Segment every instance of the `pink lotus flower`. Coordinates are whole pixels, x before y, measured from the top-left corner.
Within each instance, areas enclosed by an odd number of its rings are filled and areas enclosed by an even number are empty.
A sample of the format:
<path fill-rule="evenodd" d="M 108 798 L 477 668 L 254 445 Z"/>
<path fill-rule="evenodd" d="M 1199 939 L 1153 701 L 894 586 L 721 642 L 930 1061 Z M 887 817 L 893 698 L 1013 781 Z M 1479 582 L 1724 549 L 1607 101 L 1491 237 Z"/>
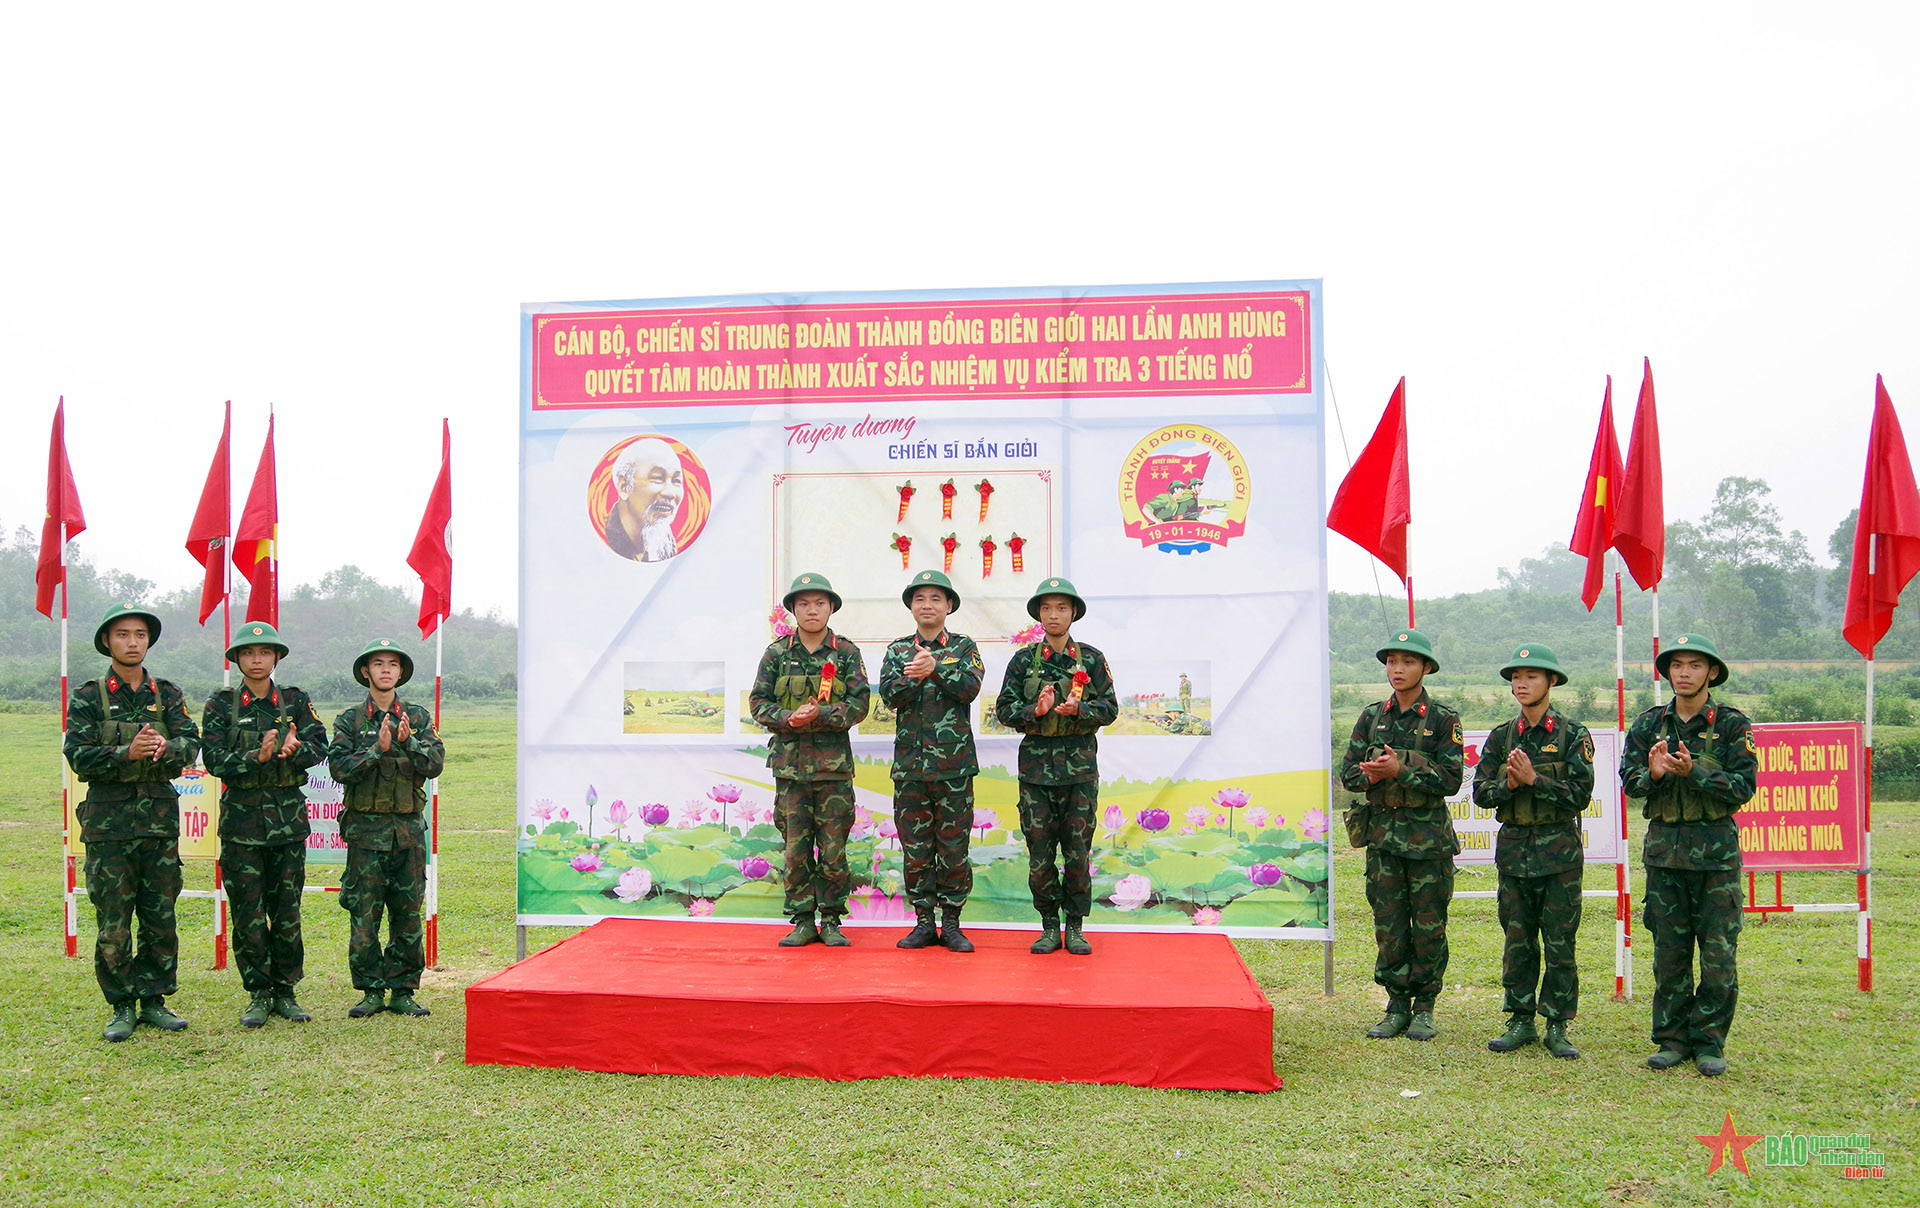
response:
<path fill-rule="evenodd" d="M 1309 837 L 1318 838 L 1322 837 L 1328 832 L 1328 816 L 1323 809 L 1316 808 L 1308 810 L 1302 820 L 1302 829 Z"/>
<path fill-rule="evenodd" d="M 1185 810 L 1183 816 L 1189 824 L 1195 827 L 1204 826 L 1209 816 L 1209 810 L 1204 806 L 1196 805 Z"/>
<path fill-rule="evenodd" d="M 650 870 L 635 866 L 623 872 L 615 888 L 615 896 L 622 902 L 632 903 L 644 899 L 650 891 L 652 880 Z"/>
<path fill-rule="evenodd" d="M 1183 836 L 1195 834 L 1195 828 L 1192 826 L 1182 826 L 1178 833 Z"/>
<path fill-rule="evenodd" d="M 1009 636 L 1010 643 L 1017 646 L 1030 644 L 1040 641 L 1044 636 L 1044 627 L 1037 622 Z"/>
<path fill-rule="evenodd" d="M 1125 823 L 1125 814 L 1117 804 L 1109 804 L 1102 809 L 1102 822 L 1109 830 L 1117 830 L 1123 827 Z"/>
<path fill-rule="evenodd" d="M 1265 808 L 1256 806 L 1248 809 L 1245 816 L 1247 821 L 1256 829 L 1265 827 L 1271 815 Z"/>
<path fill-rule="evenodd" d="M 590 809 L 597 804 L 598 798 L 596 788 L 590 784 L 585 795 L 585 803 Z"/>
<path fill-rule="evenodd" d="M 879 815 L 877 822 L 877 830 L 881 837 L 890 840 L 895 839 L 899 836 L 895 818 L 889 815 Z"/>
<path fill-rule="evenodd" d="M 640 821 L 649 826 L 658 826 L 664 823 L 669 819 L 671 811 L 665 804 L 656 802 L 643 805 L 640 809 Z"/>
<path fill-rule="evenodd" d="M 1199 908 L 1193 917 L 1193 924 L 1197 926 L 1217 926 L 1221 920 L 1221 912 L 1217 909 L 1209 906 Z"/>
<path fill-rule="evenodd" d="M 563 821 L 568 820 L 569 818 L 569 810 L 565 807 L 561 807 L 558 811 L 558 818 Z"/>
<path fill-rule="evenodd" d="M 714 905 L 711 900 L 704 898 L 696 898 L 688 905 L 688 914 L 692 917 L 704 917 L 711 916 L 714 911 Z"/>
<path fill-rule="evenodd" d="M 1143 874 L 1130 874 L 1117 882 L 1111 896 L 1115 909 L 1125 912 L 1137 910 L 1150 900 L 1153 892 L 1150 878 Z"/>
<path fill-rule="evenodd" d="M 1266 888 L 1278 883 L 1282 876 L 1282 871 L 1278 866 L 1268 863 L 1258 863 L 1249 867 L 1247 872 L 1250 882 L 1257 887 Z"/>
<path fill-rule="evenodd" d="M 999 817 L 996 811 L 988 808 L 975 808 L 973 816 L 971 829 L 980 831 L 983 839 L 986 832 L 999 825 Z"/>
<path fill-rule="evenodd" d="M 757 880 L 766 877 L 771 869 L 770 863 L 767 859 L 757 856 L 749 856 L 740 860 L 738 866 L 742 875 L 750 880 Z"/>
<path fill-rule="evenodd" d="M 1215 825 L 1225 827 L 1228 823 L 1228 819 L 1227 815 L 1215 815 L 1213 820 Z"/>
<path fill-rule="evenodd" d="M 535 804 L 530 814 L 542 822 L 547 822 L 552 819 L 555 808 L 553 802 L 549 799 L 540 799 Z"/>
<path fill-rule="evenodd" d="M 634 816 L 633 811 L 619 798 L 610 804 L 607 816 L 609 823 L 617 829 L 623 828 Z"/>
<path fill-rule="evenodd" d="M 587 852 L 574 856 L 569 862 L 571 867 L 582 873 L 597 871 L 603 868 L 604 864 L 597 852 Z"/>
<path fill-rule="evenodd" d="M 1215 805 L 1225 809 L 1237 809 L 1246 807 L 1249 799 L 1248 795 L 1244 790 L 1237 788 L 1223 788 L 1215 793 L 1212 799 Z"/>
<path fill-rule="evenodd" d="M 1167 828 L 1171 821 L 1170 814 L 1166 810 L 1158 808 L 1150 808 L 1141 811 L 1137 814 L 1137 818 L 1142 828 L 1151 833 L 1157 833 Z"/>
<path fill-rule="evenodd" d="M 873 885 L 865 885 L 854 891 L 848 899 L 848 916 L 853 919 L 898 922 L 913 918 L 913 914 L 903 895 L 888 896 Z"/>
<path fill-rule="evenodd" d="M 854 820 L 849 831 L 849 838 L 858 839 L 867 837 L 875 832 L 877 828 L 877 815 L 863 806 L 856 806 Z"/>
<path fill-rule="evenodd" d="M 714 801 L 726 804 L 731 804 L 736 802 L 740 799 L 741 791 L 739 787 L 731 784 L 718 784 L 709 788 L 708 794 Z"/>

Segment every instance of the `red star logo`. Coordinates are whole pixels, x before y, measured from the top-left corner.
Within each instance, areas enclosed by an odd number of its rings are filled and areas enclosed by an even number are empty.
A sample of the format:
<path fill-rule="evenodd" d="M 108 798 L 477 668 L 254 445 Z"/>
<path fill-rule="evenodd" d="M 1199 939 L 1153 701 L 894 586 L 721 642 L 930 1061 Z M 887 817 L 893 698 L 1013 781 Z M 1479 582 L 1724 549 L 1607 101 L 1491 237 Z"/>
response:
<path fill-rule="evenodd" d="M 1706 1135 L 1697 1135 L 1693 1138 L 1713 1151 L 1706 1173 L 1710 1175 L 1720 1168 L 1731 1148 L 1733 1165 L 1744 1175 L 1750 1174 L 1744 1155 L 1745 1148 L 1760 1141 L 1762 1136 L 1737 1135 L 1729 1110 L 1726 1114 L 1722 1129 L 1718 1134 Z"/>

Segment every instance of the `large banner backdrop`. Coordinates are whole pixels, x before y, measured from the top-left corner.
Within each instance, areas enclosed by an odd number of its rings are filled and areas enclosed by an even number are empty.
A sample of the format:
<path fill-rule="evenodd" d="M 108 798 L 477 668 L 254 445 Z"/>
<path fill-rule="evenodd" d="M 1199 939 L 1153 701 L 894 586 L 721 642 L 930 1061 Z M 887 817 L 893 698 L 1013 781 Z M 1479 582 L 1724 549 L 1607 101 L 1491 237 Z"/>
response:
<path fill-rule="evenodd" d="M 886 644 L 914 629 L 900 596 L 914 570 L 945 569 L 964 600 L 948 627 L 979 642 L 988 670 L 973 716 L 980 754 L 969 922 L 1035 925 L 1017 809 L 1017 735 L 998 725 L 992 710 L 1011 653 L 1041 636 L 1024 605 L 1042 578 L 1068 576 L 1090 604 L 1073 634 L 1107 654 L 1121 701 L 1120 718 L 1101 733 L 1093 924 L 1329 939 L 1328 696 L 1320 282 L 1311 280 L 1217 285 L 839 294 L 526 305 L 521 324 L 521 615 L 518 805 L 518 923 L 577 924 L 608 916 L 779 919 L 781 859 L 764 731 L 748 717 L 747 694 L 766 644 L 792 629 L 780 601 L 795 574 L 823 573 L 846 601 L 831 623 L 877 677 Z M 909 921 L 892 806 L 893 721 L 875 692 L 873 712 L 855 730 L 857 816 L 849 845 L 852 921 Z"/>

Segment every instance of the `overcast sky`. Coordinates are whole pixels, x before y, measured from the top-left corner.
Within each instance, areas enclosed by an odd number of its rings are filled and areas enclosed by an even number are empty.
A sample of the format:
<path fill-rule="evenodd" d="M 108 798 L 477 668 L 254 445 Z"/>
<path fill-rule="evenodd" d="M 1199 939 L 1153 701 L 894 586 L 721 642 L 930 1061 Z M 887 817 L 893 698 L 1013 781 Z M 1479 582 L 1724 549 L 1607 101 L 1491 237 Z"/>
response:
<path fill-rule="evenodd" d="M 0 227 L 0 395 L 7 419 L 0 524 L 39 526 L 48 422 L 62 394 L 92 560 L 178 588 L 199 576 L 182 543 L 229 397 L 234 401 L 234 491 L 244 496 L 272 406 L 277 409 L 284 582 L 308 582 L 345 561 L 396 584 L 434 471 L 441 415 L 454 424 L 456 606 L 516 612 L 518 306 L 522 303 L 788 291 L 1325 279 L 1329 489 L 1364 443 L 1399 376 L 1409 378 L 1416 586 L 1422 595 L 1474 590 L 1570 534 L 1607 373 L 1625 443 L 1643 356 L 1651 356 L 1660 398 L 1669 520 L 1700 515 L 1724 475 L 1759 476 L 1822 561 L 1829 532 L 1857 502 L 1876 371 L 1906 417 L 1920 416 L 1920 318 L 1915 223 L 1920 94 L 1914 5 L 1509 6 L 990 4 L 744 5 L 521 5 L 508 20 L 481 6 L 12 6 L 0 21 L 0 152 L 8 216 Z M 1371 560 L 1331 535 L 1331 586 L 1371 592 Z"/>

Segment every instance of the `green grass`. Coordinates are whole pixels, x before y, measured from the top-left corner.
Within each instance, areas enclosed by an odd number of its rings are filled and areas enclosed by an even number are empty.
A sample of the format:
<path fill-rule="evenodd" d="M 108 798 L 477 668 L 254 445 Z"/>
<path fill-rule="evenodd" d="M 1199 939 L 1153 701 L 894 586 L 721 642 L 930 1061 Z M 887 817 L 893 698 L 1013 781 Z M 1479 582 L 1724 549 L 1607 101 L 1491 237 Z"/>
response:
<path fill-rule="evenodd" d="M 1741 948 L 1743 995 L 1722 1080 L 1646 1071 L 1650 947 L 1635 933 L 1640 1000 L 1613 1004 L 1609 903 L 1591 898 L 1581 943 L 1585 1009 L 1573 1033 L 1585 1056 L 1575 1064 L 1550 1061 L 1537 1046 L 1503 1058 L 1482 1047 L 1499 1030 L 1498 932 L 1491 900 L 1457 901 L 1440 1039 L 1427 1045 L 1363 1040 L 1379 1009 L 1357 854 L 1342 847 L 1336 861 L 1336 995 L 1320 994 L 1321 947 L 1307 943 L 1241 942 L 1241 950 L 1275 1007 L 1274 1058 L 1288 1086 L 1267 1096 L 998 1081 L 819 1082 L 787 1079 L 640 1077 L 463 1065 L 463 988 L 513 957 L 513 720 L 503 710 L 455 708 L 446 727 L 442 960 L 421 991 L 432 1018 L 346 1020 L 345 917 L 332 897 L 309 896 L 305 1001 L 317 1020 L 247 1032 L 235 1020 L 245 1000 L 233 970 L 211 970 L 210 905 L 182 901 L 182 989 L 174 1001 L 193 1027 L 177 1037 L 142 1029 L 123 1046 L 96 1039 L 107 1017 L 90 974 L 91 912 L 82 900 L 82 959 L 61 955 L 56 721 L 49 715 L 0 714 L 0 1130 L 0 1204 L 843 1204 L 1077 1205 L 1911 1203 L 1920 1198 L 1915 919 L 1920 909 L 1920 806 L 1888 805 L 1876 821 L 1878 992 L 1855 991 L 1852 916 L 1812 915 L 1750 923 Z M 1747 1150 L 1751 1173 L 1705 1173 L 1707 1151 L 1692 1136 L 1717 1132 L 1728 1110 L 1742 1133 L 1869 1133 L 1888 1161 L 1885 1180 L 1848 1183 L 1833 1168 L 1765 1168 L 1763 1145 Z M 1787 880 L 1797 900 L 1849 901 L 1852 877 L 1815 873 Z M 1492 872 L 1463 871 L 1460 888 L 1492 888 Z M 207 887 L 209 870 L 193 865 L 188 887 Z M 1077 1043 L 1059 1033 L 1032 1037 L 1033 1045 Z M 1611 870 L 1594 870 L 1589 886 L 1612 886 Z"/>

